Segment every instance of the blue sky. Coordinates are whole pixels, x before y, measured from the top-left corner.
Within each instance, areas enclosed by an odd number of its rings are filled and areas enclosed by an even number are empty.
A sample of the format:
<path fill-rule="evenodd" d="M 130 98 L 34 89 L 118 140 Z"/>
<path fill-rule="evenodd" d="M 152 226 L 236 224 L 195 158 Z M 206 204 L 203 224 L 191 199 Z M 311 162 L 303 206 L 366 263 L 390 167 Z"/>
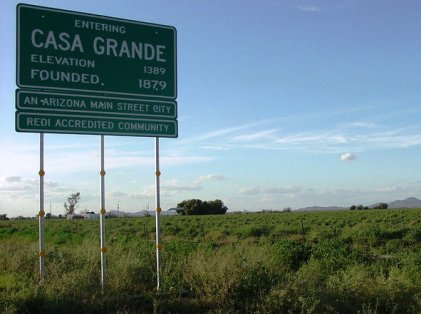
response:
<path fill-rule="evenodd" d="M 399 2 L 386 0 L 370 1 L 355 0 L 315 1 L 308 0 L 248 1 L 129 1 L 28 1 L 33 4 L 140 21 L 174 26 L 177 30 L 179 139 L 161 139 L 161 205 L 165 210 L 185 199 L 223 200 L 231 211 L 292 208 L 336 205 L 345 206 L 386 202 L 413 196 L 421 198 L 421 87 L 421 2 L 413 0 Z M 0 3 L 0 67 L 3 78 L 0 87 L 1 112 L 0 119 L 0 211 L 12 216 L 34 216 L 38 211 L 39 135 L 15 132 L 15 81 L 16 1 L 5 0 Z M 81 191 L 80 210 L 99 210 L 99 140 L 98 136 L 45 134 L 46 210 L 56 214 L 64 213 L 63 204 L 69 194 Z M 153 138 L 105 136 L 106 208 L 132 212 L 154 207 L 154 142 Z"/>

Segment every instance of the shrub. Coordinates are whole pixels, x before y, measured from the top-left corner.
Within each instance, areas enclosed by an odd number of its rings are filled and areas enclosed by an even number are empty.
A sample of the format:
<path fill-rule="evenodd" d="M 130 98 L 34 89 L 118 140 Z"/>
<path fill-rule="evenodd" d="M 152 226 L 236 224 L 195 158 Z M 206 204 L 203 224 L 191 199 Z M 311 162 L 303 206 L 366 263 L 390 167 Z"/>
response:
<path fill-rule="evenodd" d="M 335 271 L 355 262 L 355 257 L 352 251 L 345 243 L 338 239 L 326 239 L 320 242 L 319 242 L 317 246 L 313 249 L 312 254 L 312 258 L 319 260 L 321 263 L 331 271 Z"/>
<path fill-rule="evenodd" d="M 260 226 L 254 226 L 249 229 L 246 234 L 246 236 L 253 237 L 259 237 L 268 236 L 270 233 L 270 229 L 268 226 L 264 225 Z"/>
<path fill-rule="evenodd" d="M 311 255 L 311 247 L 304 243 L 296 241 L 288 240 L 280 240 L 274 244 L 276 258 L 279 263 L 283 266 L 287 268 L 295 271 L 299 269 L 303 263 L 307 262 Z"/>

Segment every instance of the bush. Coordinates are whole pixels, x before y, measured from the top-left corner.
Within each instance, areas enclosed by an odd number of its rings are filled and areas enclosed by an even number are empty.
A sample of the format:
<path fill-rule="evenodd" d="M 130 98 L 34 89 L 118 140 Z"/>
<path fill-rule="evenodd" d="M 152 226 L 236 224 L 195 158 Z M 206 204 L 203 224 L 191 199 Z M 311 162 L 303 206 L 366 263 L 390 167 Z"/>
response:
<path fill-rule="evenodd" d="M 258 238 L 259 237 L 268 236 L 270 233 L 270 229 L 268 226 L 264 225 L 260 226 L 254 226 L 249 228 L 246 233 L 246 236 L 250 237 L 254 237 Z"/>
<path fill-rule="evenodd" d="M 336 271 L 356 262 L 356 257 L 354 253 L 345 243 L 338 239 L 324 239 L 323 241 L 319 242 L 317 246 L 313 249 L 311 257 L 319 261 L 330 271 Z"/>
<path fill-rule="evenodd" d="M 299 269 L 302 264 L 306 263 L 309 259 L 311 255 L 311 247 L 304 243 L 296 241 L 288 240 L 281 240 L 274 244 L 276 259 L 282 266 L 295 271 Z"/>

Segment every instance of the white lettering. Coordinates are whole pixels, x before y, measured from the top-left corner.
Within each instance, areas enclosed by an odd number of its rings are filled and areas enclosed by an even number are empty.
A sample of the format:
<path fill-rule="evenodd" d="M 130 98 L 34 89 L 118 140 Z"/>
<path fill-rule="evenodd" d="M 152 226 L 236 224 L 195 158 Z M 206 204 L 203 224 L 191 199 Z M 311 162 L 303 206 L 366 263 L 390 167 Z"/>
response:
<path fill-rule="evenodd" d="M 90 68 L 95 68 L 95 60 L 83 59 L 74 58 L 70 57 L 63 57 L 48 55 L 31 54 L 30 59 L 32 63 L 51 64 L 55 64 L 60 65 L 77 67 Z"/>
<path fill-rule="evenodd" d="M 75 22 L 75 27 L 79 28 L 92 29 L 94 30 L 107 32 L 124 34 L 126 33 L 126 29 L 124 26 L 107 24 L 103 23 L 96 22 L 76 19 Z"/>
<path fill-rule="evenodd" d="M 38 98 L 36 97 L 30 96 L 32 97 L 26 96 L 24 99 L 24 104 L 26 105 L 30 104 L 28 105 L 37 105 L 38 103 Z"/>
<path fill-rule="evenodd" d="M 84 73 L 68 72 L 49 70 L 31 69 L 31 79 L 38 79 L 42 81 L 48 81 L 46 80 L 65 82 L 77 83 L 90 84 L 99 84 L 99 76 L 97 75 Z"/>
<path fill-rule="evenodd" d="M 41 118 L 27 117 L 26 122 L 27 126 L 39 127 L 43 127 L 50 126 L 50 119 L 45 118 Z"/>
<path fill-rule="evenodd" d="M 134 42 L 128 42 L 124 40 L 120 42 L 115 39 L 111 38 L 96 37 L 93 42 L 93 49 L 96 54 L 100 55 L 104 55 L 116 57 L 124 57 L 133 59 L 148 60 L 148 61 L 153 60 L 160 62 L 166 62 L 166 59 L 164 57 L 164 51 L 166 47 L 162 45 L 153 45 L 148 43 Z"/>
<path fill-rule="evenodd" d="M 110 121 L 97 121 L 84 119 L 58 118 L 55 122 L 55 127 L 63 128 L 82 129 L 92 129 L 100 131 L 105 130 L 112 130 L 114 127 L 114 123 Z"/>
<path fill-rule="evenodd" d="M 69 33 L 62 32 L 57 35 L 52 31 L 48 31 L 46 37 L 45 34 L 42 30 L 38 29 L 34 29 L 31 34 L 31 42 L 34 47 L 47 49 L 51 48 L 55 50 L 68 51 L 73 52 L 77 50 L 83 54 L 84 51 L 80 36 L 79 34 L 75 34 L 73 39 Z"/>
<path fill-rule="evenodd" d="M 153 111 L 156 113 L 168 113 L 169 115 L 171 108 L 171 106 L 163 105 L 154 105 L 153 107 Z"/>
<path fill-rule="evenodd" d="M 34 29 L 32 32 L 31 37 L 31 41 L 33 46 L 37 48 L 41 48 L 43 47 L 43 43 L 39 42 L 36 41 L 36 35 L 39 34 L 43 35 L 43 33 L 42 31 L 38 29 Z"/>
<path fill-rule="evenodd" d="M 78 99 L 58 98 L 48 97 L 44 97 L 46 98 L 40 99 L 41 103 L 43 106 L 54 107 L 68 108 L 70 109 L 74 108 L 81 109 L 86 109 L 86 104 L 84 100 Z"/>
<path fill-rule="evenodd" d="M 109 110 L 113 110 L 113 103 L 109 101 L 95 101 L 91 100 L 90 105 L 92 110 L 93 109 Z"/>
<path fill-rule="evenodd" d="M 149 105 L 145 104 L 131 103 L 124 103 L 121 102 L 117 103 L 117 109 L 118 111 L 129 112 L 145 112 L 145 113 L 149 111 Z"/>
<path fill-rule="evenodd" d="M 163 130 L 168 131 L 169 125 L 157 123 L 152 123 L 132 122 L 119 122 L 118 125 L 118 129 L 120 130 L 135 131 L 141 131 L 153 133 L 162 132 Z"/>
<path fill-rule="evenodd" d="M 163 51 L 166 47 L 162 45 L 157 45 L 156 48 L 157 52 L 156 53 L 157 61 L 164 62 L 166 62 L 166 59 L 163 58 L 164 51 Z"/>

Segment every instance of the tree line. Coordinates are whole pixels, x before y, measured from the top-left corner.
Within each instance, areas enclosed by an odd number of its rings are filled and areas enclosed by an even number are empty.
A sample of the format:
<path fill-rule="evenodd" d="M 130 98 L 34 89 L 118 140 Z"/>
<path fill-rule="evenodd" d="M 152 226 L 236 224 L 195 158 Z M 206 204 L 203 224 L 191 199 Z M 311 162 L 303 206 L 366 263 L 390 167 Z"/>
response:
<path fill-rule="evenodd" d="M 364 206 L 360 204 L 361 205 L 354 205 L 350 206 L 350 210 L 361 210 L 378 209 L 386 209 L 388 208 L 388 204 L 386 203 L 378 203 L 368 207 L 370 206 Z"/>

